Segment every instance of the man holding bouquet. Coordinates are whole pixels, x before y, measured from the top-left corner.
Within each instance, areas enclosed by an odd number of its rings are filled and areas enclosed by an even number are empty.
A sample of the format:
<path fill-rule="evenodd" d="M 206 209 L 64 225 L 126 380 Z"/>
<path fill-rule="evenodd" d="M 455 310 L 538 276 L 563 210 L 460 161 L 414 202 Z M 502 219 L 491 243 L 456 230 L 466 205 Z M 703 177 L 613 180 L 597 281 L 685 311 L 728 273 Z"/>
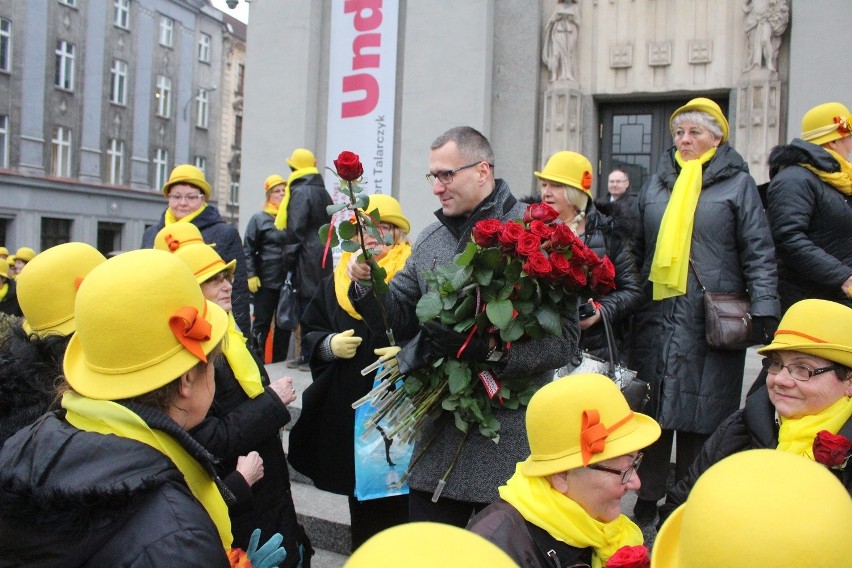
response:
<path fill-rule="evenodd" d="M 439 359 L 456 359 L 492 373 L 477 373 L 485 390 L 495 396 L 488 384 L 519 380 L 535 389 L 551 381 L 554 369 L 566 364 L 578 341 L 578 325 L 575 312 L 563 319 L 561 335 L 547 335 L 539 339 L 524 337 L 507 344 L 493 330 L 485 329 L 460 333 L 434 319 L 420 323 L 416 313 L 417 302 L 429 289 L 425 275 L 439 267 L 453 262 L 454 256 L 466 249 L 476 223 L 490 218 L 506 222 L 524 217 L 525 206 L 516 200 L 505 181 L 494 178 L 494 158 L 490 143 L 481 133 L 470 127 L 455 127 L 440 135 L 431 145 L 428 180 L 440 202 L 440 209 L 435 212 L 437 220 L 421 233 L 405 266 L 390 283 L 390 290 L 378 300 L 364 284 L 370 282 L 370 267 L 354 254 L 346 269 L 352 283 L 348 293 L 353 305 L 375 333 L 382 334 L 391 328 L 398 344 L 414 340 L 400 355 L 400 372 L 414 371 Z M 471 516 L 498 498 L 497 488 L 513 475 L 514 465 L 530 454 L 525 432 L 525 405 L 516 403 L 495 409 L 494 415 L 499 422 L 499 436 L 495 439 L 484 436 L 468 423 L 467 433 L 458 428 L 450 412 L 442 411 L 429 419 L 415 447 L 408 481 L 410 488 L 410 521 L 436 521 L 464 527 Z"/>

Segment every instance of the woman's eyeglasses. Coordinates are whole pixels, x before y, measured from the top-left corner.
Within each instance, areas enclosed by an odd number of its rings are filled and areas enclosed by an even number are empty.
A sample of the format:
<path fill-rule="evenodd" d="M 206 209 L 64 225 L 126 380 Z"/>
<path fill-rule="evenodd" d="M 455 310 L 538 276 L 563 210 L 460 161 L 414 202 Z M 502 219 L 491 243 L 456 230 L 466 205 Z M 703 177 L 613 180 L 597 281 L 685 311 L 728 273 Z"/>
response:
<path fill-rule="evenodd" d="M 234 279 L 234 275 L 230 274 L 226 271 L 222 271 L 207 279 L 204 283 L 219 284 L 223 283 L 226 279 L 229 283 L 233 283 Z"/>
<path fill-rule="evenodd" d="M 181 195 L 177 195 L 169 194 L 168 199 L 169 201 L 177 203 L 178 202 L 184 201 L 188 203 L 193 203 L 202 198 L 203 200 L 204 194 Z"/>
<path fill-rule="evenodd" d="M 843 366 L 835 364 L 817 369 L 812 369 L 807 366 L 799 364 L 785 365 L 779 360 L 767 357 L 762 360 L 763 367 L 770 375 L 778 375 L 785 367 L 793 379 L 800 382 L 807 382 L 814 376 L 828 372 L 842 370 Z"/>
<path fill-rule="evenodd" d="M 643 458 L 643 453 L 639 452 L 627 469 L 621 470 L 597 464 L 593 464 L 586 466 L 591 469 L 602 471 L 618 475 L 621 477 L 621 484 L 626 485 L 630 480 L 641 463 Z"/>

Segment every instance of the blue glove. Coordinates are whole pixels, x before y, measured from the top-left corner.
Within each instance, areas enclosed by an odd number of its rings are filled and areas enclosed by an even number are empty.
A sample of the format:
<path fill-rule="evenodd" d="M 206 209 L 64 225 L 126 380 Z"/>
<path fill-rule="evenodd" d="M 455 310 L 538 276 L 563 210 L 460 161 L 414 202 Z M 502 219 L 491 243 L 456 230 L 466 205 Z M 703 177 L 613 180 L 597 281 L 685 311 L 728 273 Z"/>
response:
<path fill-rule="evenodd" d="M 261 534 L 260 528 L 254 530 L 251 536 L 246 554 L 252 564 L 253 568 L 278 568 L 281 562 L 285 559 L 287 554 L 284 548 L 280 546 L 283 541 L 283 537 L 280 533 L 276 533 L 258 550 L 259 541 Z"/>

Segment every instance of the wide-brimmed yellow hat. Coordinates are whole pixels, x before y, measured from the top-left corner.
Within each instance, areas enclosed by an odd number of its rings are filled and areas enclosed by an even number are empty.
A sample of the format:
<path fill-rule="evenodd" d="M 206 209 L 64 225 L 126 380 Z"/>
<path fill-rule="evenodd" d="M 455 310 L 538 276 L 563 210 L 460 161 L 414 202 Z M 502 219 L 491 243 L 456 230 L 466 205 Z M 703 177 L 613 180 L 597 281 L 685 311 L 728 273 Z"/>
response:
<path fill-rule="evenodd" d="M 204 193 L 205 201 L 209 201 L 211 197 L 211 188 L 205 177 L 203 172 L 196 166 L 189 164 L 185 164 L 177 166 L 173 169 L 168 180 L 164 185 L 162 189 L 163 195 L 168 196 L 171 188 L 177 184 L 189 184 L 198 188 Z"/>
<path fill-rule="evenodd" d="M 314 155 L 310 150 L 303 148 L 299 148 L 294 150 L 287 162 L 290 167 L 297 170 L 316 166 L 316 160 Z"/>
<path fill-rule="evenodd" d="M 190 244 L 185 246 L 181 246 L 174 251 L 174 255 L 183 261 L 191 269 L 199 285 L 218 273 L 226 270 L 229 276 L 233 276 L 237 260 L 233 258 L 230 262 L 226 263 L 214 249 L 208 245 L 202 244 Z"/>
<path fill-rule="evenodd" d="M 684 504 L 674 511 L 661 528 L 654 544 L 651 562 L 652 568 L 750 568 L 757 567 L 790 568 L 806 566 L 849 566 L 850 557 L 848 541 L 852 524 L 852 499 L 838 479 L 823 466 L 803 457 L 772 449 L 741 451 L 710 467 L 697 481 Z"/>
<path fill-rule="evenodd" d="M 67 336 L 75 331 L 74 315 L 76 294 L 84 278 L 96 267 L 106 261 L 106 257 L 93 247 L 85 243 L 71 242 L 52 247 L 39 254 L 22 269 L 16 279 L 18 301 L 25 319 L 22 325 L 25 331 L 43 337 L 49 334 Z"/>
<path fill-rule="evenodd" d="M 266 178 L 264 185 L 264 189 L 266 193 L 275 187 L 282 184 L 286 185 L 287 181 L 281 176 L 277 174 L 273 174 Z"/>
<path fill-rule="evenodd" d="M 534 172 L 536 177 L 576 188 L 591 196 L 592 178 L 592 166 L 589 160 L 581 154 L 569 151 L 561 151 L 550 157 L 543 170 Z"/>
<path fill-rule="evenodd" d="M 0 255 L 7 256 L 9 255 L 9 252 L 6 246 L 0 246 Z"/>
<path fill-rule="evenodd" d="M 195 278 L 184 262 L 173 255 L 160 250 L 144 249 L 124 253 L 108 260 L 90 272 L 78 291 L 75 310 L 76 332 L 72 337 L 65 353 L 64 368 L 66 378 L 71 387 L 81 395 L 98 400 L 116 400 L 134 397 L 157 389 L 176 379 L 202 361 L 220 342 L 228 327 L 228 316 L 219 306 L 206 300 Z"/>
<path fill-rule="evenodd" d="M 410 220 L 403 214 L 400 203 L 390 195 L 380 194 L 373 194 L 369 196 L 369 203 L 367 209 L 368 213 L 378 209 L 381 222 L 386 222 L 398 227 L 407 233 L 410 231 Z"/>
<path fill-rule="evenodd" d="M 27 263 L 33 260 L 37 255 L 36 251 L 29 247 L 21 247 L 17 249 L 15 255 L 16 259 L 19 259 Z"/>
<path fill-rule="evenodd" d="M 205 244 L 202 234 L 196 225 L 188 222 L 177 222 L 166 226 L 157 233 L 154 241 L 153 248 L 159 250 L 163 250 L 167 252 L 173 252 L 181 246 L 188 244 Z"/>
<path fill-rule="evenodd" d="M 820 145 L 852 135 L 852 116 L 846 106 L 837 102 L 828 102 L 812 108 L 803 115 L 801 126 L 801 138 L 806 141 Z"/>
<path fill-rule="evenodd" d="M 648 446 L 660 437 L 661 430 L 657 422 L 648 416 L 633 412 L 619 389 L 611 379 L 599 374 L 585 373 L 563 377 L 543 387 L 532 396 L 526 414 L 527 433 L 531 454 L 521 465 L 521 471 L 525 476 L 538 477 L 566 471 L 634 452 Z"/>
<path fill-rule="evenodd" d="M 518 566 L 505 552 L 484 538 L 470 531 L 447 524 L 431 522 L 412 522 L 388 528 L 371 537 L 352 554 L 344 566 L 348 568 L 428 568 L 432 567 L 449 568 L 466 568 L 478 566 L 487 566 L 491 568 L 517 568 Z"/>
<path fill-rule="evenodd" d="M 852 309 L 839 303 L 818 299 L 805 299 L 790 306 L 782 318 L 772 342 L 756 351 L 761 354 L 781 350 L 796 351 L 820 357 L 852 368 Z"/>
<path fill-rule="evenodd" d="M 674 128 L 674 120 L 676 116 L 685 112 L 696 111 L 705 113 L 711 116 L 721 129 L 722 133 L 721 143 L 727 142 L 729 137 L 729 125 L 727 120 L 718 104 L 710 99 L 702 97 L 698 97 L 691 100 L 686 104 L 674 111 L 670 118 L 670 129 L 673 134 Z"/>

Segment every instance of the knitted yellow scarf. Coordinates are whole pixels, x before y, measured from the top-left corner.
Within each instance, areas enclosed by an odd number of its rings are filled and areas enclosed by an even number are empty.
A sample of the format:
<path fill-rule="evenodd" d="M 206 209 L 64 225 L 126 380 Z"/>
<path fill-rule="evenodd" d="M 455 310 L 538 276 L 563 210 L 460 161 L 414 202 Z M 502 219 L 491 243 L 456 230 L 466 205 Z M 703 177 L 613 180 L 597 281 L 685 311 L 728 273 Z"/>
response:
<path fill-rule="evenodd" d="M 255 398 L 263 392 L 263 388 L 260 372 L 256 362 L 246 346 L 247 338 L 237 329 L 233 314 L 229 312 L 229 326 L 227 330 L 227 340 L 223 344 L 223 353 L 240 386 L 249 398 Z"/>
<path fill-rule="evenodd" d="M 66 419 L 71 425 L 81 430 L 106 435 L 114 435 L 143 443 L 153 448 L 169 458 L 183 475 L 191 492 L 209 514 L 217 528 L 225 550 L 230 549 L 233 540 L 227 507 L 217 486 L 199 463 L 175 440 L 164 432 L 152 429 L 137 415 L 127 408 L 114 402 L 90 399 L 71 392 L 67 392 L 63 395 L 61 406 L 67 410 Z"/>
<path fill-rule="evenodd" d="M 197 210 L 191 213 L 180 219 L 176 218 L 171 210 L 167 208 L 164 219 L 164 224 L 167 226 L 174 223 L 180 222 L 184 222 L 188 223 L 201 214 L 203 210 L 207 207 L 206 203 Z"/>
<path fill-rule="evenodd" d="M 716 152 L 716 148 L 712 148 L 697 159 L 684 162 L 679 152 L 675 151 L 675 159 L 681 167 L 681 171 L 673 187 L 671 197 L 666 207 L 659 230 L 649 278 L 653 283 L 653 300 L 660 300 L 685 294 L 695 212 L 702 187 L 703 165 L 712 159 Z"/>
<path fill-rule="evenodd" d="M 835 151 L 827 148 L 824 148 L 840 165 L 842 171 L 829 173 L 818 169 L 809 164 L 802 163 L 801 166 L 807 169 L 819 177 L 822 181 L 838 190 L 845 195 L 852 195 L 852 164 Z"/>
<path fill-rule="evenodd" d="M 289 202 L 291 195 L 290 184 L 296 179 L 312 174 L 318 174 L 318 169 L 315 167 L 311 167 L 307 168 L 304 168 L 293 171 L 288 178 L 287 184 L 285 192 L 285 196 L 279 208 L 273 225 L 279 230 L 283 230 L 287 228 L 287 211 Z"/>
<path fill-rule="evenodd" d="M 579 548 L 594 547 L 592 568 L 600 568 L 622 546 L 634 546 L 643 544 L 643 535 L 638 526 L 622 514 L 614 520 L 608 523 L 598 521 L 591 517 L 579 504 L 553 489 L 545 477 L 527 477 L 521 471 L 518 463 L 515 473 L 504 486 L 498 488 L 500 497 L 517 509 L 526 520 L 545 530 L 553 537 L 571 546 Z"/>
<path fill-rule="evenodd" d="M 334 275 L 335 294 L 339 306 L 352 317 L 358 320 L 362 319 L 351 303 L 347 294 L 351 281 L 346 273 L 346 267 L 352 253 L 344 252 L 335 268 Z M 402 269 L 411 253 L 411 245 L 407 242 L 400 242 L 390 247 L 384 257 L 377 262 L 379 266 L 385 269 L 387 273 L 386 282 L 390 282 L 397 272 Z"/>
<path fill-rule="evenodd" d="M 852 398 L 844 396 L 832 405 L 816 415 L 805 416 L 797 419 L 790 419 L 780 418 L 779 439 L 778 450 L 804 456 L 813 460 L 813 442 L 818 432 L 826 430 L 835 435 L 852 416 Z"/>

